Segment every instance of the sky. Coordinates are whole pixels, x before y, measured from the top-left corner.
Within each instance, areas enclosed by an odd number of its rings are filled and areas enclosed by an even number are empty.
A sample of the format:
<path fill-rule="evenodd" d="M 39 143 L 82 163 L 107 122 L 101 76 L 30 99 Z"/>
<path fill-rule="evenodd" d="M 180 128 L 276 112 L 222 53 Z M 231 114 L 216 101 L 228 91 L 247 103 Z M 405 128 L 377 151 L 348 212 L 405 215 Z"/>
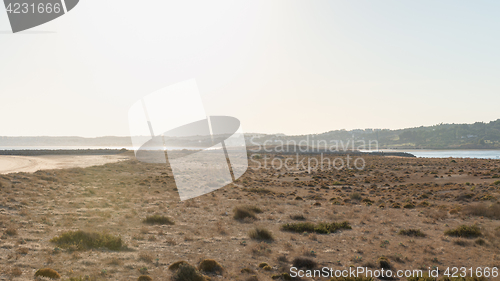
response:
<path fill-rule="evenodd" d="M 339 129 L 378 128 L 395 129 L 442 123 L 462 123 L 487 122 L 500 118 L 500 38 L 497 33 L 500 28 L 500 1 L 402 1 L 398 0 L 332 1 L 166 1 L 82 0 L 73 10 L 58 19 L 24 32 L 12 34 L 6 11 L 0 8 L 0 136 L 129 136 L 128 115 L 129 108 L 144 96 L 173 84 L 192 79 L 196 80 L 207 115 L 227 115 L 239 118 L 244 132 L 299 134 L 319 133 Z"/>

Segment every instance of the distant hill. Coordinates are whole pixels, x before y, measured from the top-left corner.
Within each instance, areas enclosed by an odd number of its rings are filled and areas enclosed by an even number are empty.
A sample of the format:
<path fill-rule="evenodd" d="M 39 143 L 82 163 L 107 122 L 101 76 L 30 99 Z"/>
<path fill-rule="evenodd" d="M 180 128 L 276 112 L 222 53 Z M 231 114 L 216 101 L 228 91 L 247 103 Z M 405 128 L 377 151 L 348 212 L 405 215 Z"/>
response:
<path fill-rule="evenodd" d="M 290 136 L 282 134 L 269 135 L 263 134 L 245 134 L 248 146 L 263 145 L 278 145 L 287 143 L 317 147 L 330 147 L 337 144 L 339 150 L 388 148 L 401 149 L 417 148 L 422 149 L 500 149 L 500 119 L 488 123 L 478 122 L 471 124 L 440 124 L 432 126 L 401 129 L 397 130 L 377 129 L 336 130 L 318 134 Z M 5 146 L 52 146 L 56 147 L 71 146 L 131 147 L 132 145 L 130 137 L 110 137 L 85 138 L 81 137 L 0 137 L 0 147 Z M 205 141 L 201 142 L 199 137 L 195 139 L 183 138 L 176 139 L 170 138 L 165 140 L 165 144 L 169 146 L 188 147 L 206 146 Z M 207 138 L 206 142 L 212 143 L 213 139 Z M 150 137 L 144 137 L 145 141 Z M 366 144 L 363 149 L 362 144 Z"/>
<path fill-rule="evenodd" d="M 440 124 L 432 126 L 411 128 L 395 130 L 379 129 L 337 130 L 319 134 L 294 136 L 272 135 L 267 135 L 256 137 L 250 141 L 254 144 L 262 144 L 267 141 L 267 144 L 278 144 L 282 142 L 294 142 L 300 145 L 300 141 L 308 141 L 308 144 L 314 146 L 331 146 L 332 144 L 339 143 L 339 150 L 344 146 L 349 146 L 357 148 L 365 142 L 368 150 L 370 141 L 373 149 L 378 141 L 378 148 L 395 148 L 408 149 L 412 148 L 427 149 L 500 149 L 500 119 L 488 123 L 478 122 L 471 124 Z"/>

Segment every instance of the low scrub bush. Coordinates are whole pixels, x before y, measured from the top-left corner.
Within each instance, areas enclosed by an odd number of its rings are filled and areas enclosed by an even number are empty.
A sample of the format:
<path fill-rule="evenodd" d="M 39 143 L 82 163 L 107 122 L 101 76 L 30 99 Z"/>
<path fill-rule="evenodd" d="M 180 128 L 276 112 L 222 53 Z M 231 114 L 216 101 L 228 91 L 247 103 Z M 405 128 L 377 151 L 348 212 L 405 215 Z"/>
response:
<path fill-rule="evenodd" d="M 296 220 L 303 221 L 307 219 L 301 214 L 294 214 L 296 215 L 292 215 L 289 217 L 293 220 Z"/>
<path fill-rule="evenodd" d="M 180 264 L 178 269 L 174 274 L 172 278 L 173 280 L 178 281 L 206 281 L 207 279 L 193 266 L 189 264 Z"/>
<path fill-rule="evenodd" d="M 462 225 L 458 227 L 458 228 L 445 231 L 445 234 L 451 236 L 459 237 L 464 238 L 473 238 L 481 236 L 482 234 L 478 226 L 474 225 L 470 226 L 464 225 Z"/>
<path fill-rule="evenodd" d="M 138 277 L 137 281 L 151 281 L 153 280 L 150 276 L 146 275 L 142 275 Z"/>
<path fill-rule="evenodd" d="M 183 260 L 175 262 L 168 267 L 169 270 L 174 271 L 178 270 L 180 266 L 180 265 L 185 264 L 190 264 L 186 261 Z"/>
<path fill-rule="evenodd" d="M 125 245 L 120 237 L 105 233 L 92 232 L 76 231 L 70 231 L 61 234 L 61 235 L 50 240 L 53 243 L 57 245 L 62 248 L 70 249 L 85 250 L 102 248 L 106 248 L 110 250 L 117 251 L 122 250 L 125 246 Z"/>
<path fill-rule="evenodd" d="M 147 216 L 143 221 L 143 223 L 149 224 L 168 225 L 173 225 L 175 224 L 173 220 L 171 218 L 161 215 L 155 214 L 157 215 Z"/>
<path fill-rule="evenodd" d="M 500 218 L 500 204 L 497 203 L 489 205 L 483 203 L 479 203 L 477 204 L 470 205 L 462 208 L 462 212 L 467 215 L 476 216 L 481 216 L 493 219 L 495 219 L 499 220 Z"/>
<path fill-rule="evenodd" d="M 297 257 L 293 259 L 292 263 L 294 267 L 299 268 L 313 269 L 314 268 L 317 266 L 317 263 L 313 260 L 309 258 L 303 257 Z"/>
<path fill-rule="evenodd" d="M 212 259 L 205 259 L 201 261 L 197 269 L 203 272 L 217 273 L 221 274 L 224 270 L 222 266 L 216 261 Z"/>
<path fill-rule="evenodd" d="M 52 279 L 59 279 L 61 278 L 60 274 L 56 271 L 50 268 L 42 268 L 44 269 L 40 269 L 35 273 L 35 277 L 44 277 Z"/>
<path fill-rule="evenodd" d="M 402 229 L 401 231 L 400 229 L 399 235 L 403 235 L 413 237 L 424 237 L 427 235 L 424 233 L 419 229 Z"/>
<path fill-rule="evenodd" d="M 309 222 L 299 223 L 290 223 L 281 225 L 281 230 L 285 231 L 289 231 L 298 233 L 309 232 L 313 232 L 321 234 L 326 234 L 333 233 L 341 229 L 350 229 L 352 228 L 348 222 L 346 221 L 339 223 L 334 222 L 332 223 L 322 223 L 314 224 Z"/>
<path fill-rule="evenodd" d="M 274 241 L 274 238 L 271 232 L 268 230 L 264 228 L 258 228 L 257 226 L 257 228 L 250 230 L 248 234 L 251 239 L 260 240 Z"/>
<path fill-rule="evenodd" d="M 262 213 L 261 209 L 257 207 L 247 206 L 238 206 L 233 209 L 234 214 L 233 218 L 238 220 L 249 219 L 257 219 L 256 214 L 258 213 Z"/>

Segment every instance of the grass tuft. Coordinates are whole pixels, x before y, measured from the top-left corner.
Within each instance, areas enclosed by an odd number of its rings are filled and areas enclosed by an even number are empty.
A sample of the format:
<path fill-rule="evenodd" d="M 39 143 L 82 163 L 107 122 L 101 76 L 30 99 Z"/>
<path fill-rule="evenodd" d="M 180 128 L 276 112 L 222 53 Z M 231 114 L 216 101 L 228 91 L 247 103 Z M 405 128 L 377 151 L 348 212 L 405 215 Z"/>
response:
<path fill-rule="evenodd" d="M 253 206 L 246 205 L 244 206 L 238 206 L 233 209 L 234 214 L 233 218 L 238 220 L 242 220 L 247 218 L 252 219 L 257 219 L 256 214 L 262 213 L 262 211 L 260 208 Z"/>
<path fill-rule="evenodd" d="M 174 225 L 175 223 L 171 218 L 161 215 L 156 214 L 154 215 L 145 217 L 147 218 L 143 220 L 143 223 L 149 224 L 168 225 Z"/>
<path fill-rule="evenodd" d="M 274 239 L 274 238 L 271 232 L 268 230 L 264 228 L 261 228 L 257 227 L 257 228 L 250 230 L 248 234 L 250 238 L 256 240 L 260 240 L 273 241 Z"/>

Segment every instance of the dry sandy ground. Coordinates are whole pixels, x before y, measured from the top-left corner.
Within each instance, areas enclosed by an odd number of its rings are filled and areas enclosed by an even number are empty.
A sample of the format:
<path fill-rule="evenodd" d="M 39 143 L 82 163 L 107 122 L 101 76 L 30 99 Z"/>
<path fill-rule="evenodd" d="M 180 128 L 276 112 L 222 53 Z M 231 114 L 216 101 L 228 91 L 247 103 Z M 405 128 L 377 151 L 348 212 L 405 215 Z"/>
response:
<path fill-rule="evenodd" d="M 393 269 L 423 269 L 440 267 L 441 275 L 446 267 L 500 267 L 500 210 L 498 202 L 500 195 L 500 160 L 391 158 L 367 156 L 365 170 L 336 169 L 307 171 L 303 169 L 264 169 L 252 161 L 249 170 L 236 182 L 213 192 L 188 201 L 180 202 L 171 171 L 165 165 L 147 164 L 131 160 L 97 166 L 0 175 L 0 280 L 32 280 L 37 269 L 49 267 L 60 273 L 65 281 L 73 277 L 89 277 L 75 280 L 136 280 L 143 272 L 156 280 L 171 280 L 174 273 L 167 268 L 173 263 L 182 259 L 196 266 L 204 259 L 214 259 L 226 269 L 222 274 L 204 272 L 213 280 L 272 280 L 272 276 L 288 271 L 297 257 L 305 257 L 317 263 L 317 269 L 325 266 L 338 270 L 356 266 L 380 268 L 379 258 L 386 257 Z M 76 230 L 104 232 L 121 237 L 127 248 L 120 251 L 112 251 L 105 248 L 83 250 L 65 249 L 49 241 L 62 233 Z M 285 223 L 307 222 L 314 223 L 347 221 L 353 228 L 328 234 L 296 233 L 282 230 Z M 480 237 L 462 238 L 444 233 L 461 225 L 476 225 L 481 232 Z M 251 205 L 261 209 L 254 219 L 237 220 L 233 216 L 234 207 Z M 169 217 L 176 223 L 172 225 L 151 225 L 144 223 L 144 218 L 156 214 Z M 258 226 L 272 233 L 274 240 L 253 240 L 250 234 Z M 401 229 L 421 230 L 425 237 L 413 237 L 399 234 Z M 267 270 L 258 266 L 262 261 L 270 264 Z M 306 278 L 303 280 L 328 280 L 324 278 Z M 269 154 L 270 159 L 283 157 Z"/>
<path fill-rule="evenodd" d="M 59 155 L 35 156 L 2 156 L 0 158 L 0 174 L 4 174 L 22 172 L 32 173 L 40 170 L 61 169 L 78 167 L 83 168 L 96 165 L 102 165 L 130 159 L 130 157 L 122 155 Z"/>

